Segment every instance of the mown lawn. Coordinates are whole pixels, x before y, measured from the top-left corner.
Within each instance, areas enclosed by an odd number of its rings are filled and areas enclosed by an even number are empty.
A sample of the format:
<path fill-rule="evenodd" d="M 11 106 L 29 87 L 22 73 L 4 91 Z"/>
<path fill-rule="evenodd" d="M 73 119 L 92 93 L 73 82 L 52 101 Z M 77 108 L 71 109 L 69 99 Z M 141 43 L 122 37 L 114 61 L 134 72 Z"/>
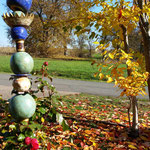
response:
<path fill-rule="evenodd" d="M 33 72 L 39 71 L 44 61 L 47 61 L 49 64 L 48 69 L 49 69 L 48 71 L 52 76 L 65 78 L 69 78 L 85 80 L 99 80 L 98 77 L 94 77 L 94 74 L 98 71 L 98 67 L 95 66 L 97 65 L 91 65 L 92 61 L 79 61 L 73 60 L 69 61 L 65 60 L 60 60 L 48 59 L 34 58 L 34 62 L 35 64 Z M 3 72 L 10 73 L 11 71 L 9 64 L 10 60 L 10 56 L 0 56 L 0 72 Z M 103 68 L 103 73 L 105 74 L 109 74 L 110 72 L 111 71 L 107 72 L 107 68 Z"/>

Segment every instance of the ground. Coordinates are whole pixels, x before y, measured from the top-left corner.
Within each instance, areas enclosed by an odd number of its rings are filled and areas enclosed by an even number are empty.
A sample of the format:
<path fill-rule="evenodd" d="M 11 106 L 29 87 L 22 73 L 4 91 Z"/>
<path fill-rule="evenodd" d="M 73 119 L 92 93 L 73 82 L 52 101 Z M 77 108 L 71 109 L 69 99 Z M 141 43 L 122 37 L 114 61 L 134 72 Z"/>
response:
<path fill-rule="evenodd" d="M 109 97 L 101 97 L 97 96 L 80 94 L 75 94 L 77 95 L 60 96 L 54 98 L 60 100 L 58 101 L 62 103 L 55 103 L 54 106 L 56 106 L 58 112 L 62 113 L 69 126 L 65 131 L 64 131 L 62 126 L 57 123 L 53 123 L 48 121 L 48 117 L 42 108 L 38 107 L 38 113 L 39 110 L 43 113 L 42 118 L 38 118 L 41 125 L 41 129 L 36 131 L 36 137 L 38 138 L 42 150 L 48 149 L 49 150 L 72 150 L 76 149 L 91 150 L 126 150 L 134 149 L 141 150 L 148 150 L 150 147 L 150 106 L 148 100 L 142 100 L 144 101 L 139 100 L 139 126 L 140 128 L 139 133 L 139 137 L 133 138 L 128 135 L 129 131 L 129 127 L 127 111 L 130 102 L 126 99 Z M 1 113 L 1 119 L 0 117 L 1 123 L 3 118 L 3 113 Z M 3 137 L 1 135 L 1 140 Z"/>

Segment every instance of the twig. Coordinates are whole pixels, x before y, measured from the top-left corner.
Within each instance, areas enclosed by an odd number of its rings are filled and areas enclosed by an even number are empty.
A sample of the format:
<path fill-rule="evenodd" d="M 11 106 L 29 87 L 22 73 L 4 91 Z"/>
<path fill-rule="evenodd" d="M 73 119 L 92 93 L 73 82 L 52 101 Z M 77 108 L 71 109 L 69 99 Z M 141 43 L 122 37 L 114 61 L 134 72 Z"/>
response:
<path fill-rule="evenodd" d="M 80 117 L 77 118 L 64 116 L 63 115 L 64 119 L 71 119 L 71 120 L 80 122 L 83 121 L 81 122 L 92 123 L 97 123 L 95 124 L 101 123 L 107 125 L 113 125 L 117 126 L 128 127 L 126 125 L 118 124 L 120 123 L 115 123 L 107 121 L 100 121 L 89 119 L 88 120 L 78 119 Z"/>
<path fill-rule="evenodd" d="M 128 110 L 128 113 L 129 125 L 131 128 L 131 122 L 130 115 L 131 103 L 131 99 L 129 97 L 130 103 Z"/>

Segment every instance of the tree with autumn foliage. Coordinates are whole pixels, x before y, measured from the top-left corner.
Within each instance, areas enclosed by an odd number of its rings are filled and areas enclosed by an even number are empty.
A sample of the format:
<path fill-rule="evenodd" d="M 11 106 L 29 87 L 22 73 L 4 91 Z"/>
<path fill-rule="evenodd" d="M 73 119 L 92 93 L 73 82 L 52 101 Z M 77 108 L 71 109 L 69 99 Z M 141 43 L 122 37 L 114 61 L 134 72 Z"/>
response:
<path fill-rule="evenodd" d="M 150 8 L 149 10 L 150 3 L 146 0 L 136 0 L 132 1 L 118 0 L 115 1 L 111 0 L 95 0 L 92 4 L 85 2 L 76 4 L 81 7 L 81 15 L 75 20 L 78 20 L 78 26 L 80 26 L 80 30 L 77 34 L 79 35 L 85 32 L 90 33 L 90 38 L 95 39 L 95 44 L 98 44 L 97 49 L 101 51 L 106 61 L 102 64 L 98 62 L 97 63 L 99 67 L 99 72 L 95 74 L 98 75 L 101 79 L 106 77 L 108 83 L 114 81 L 116 86 L 122 89 L 121 96 L 126 95 L 130 100 L 130 106 L 128 112 L 129 120 L 129 124 L 131 128 L 131 133 L 136 136 L 138 135 L 138 106 L 136 97 L 140 94 L 144 95 L 146 94 L 145 89 L 145 85 L 146 87 L 148 83 L 149 92 L 150 94 L 150 81 L 149 77 L 150 69 L 150 54 L 149 56 L 150 50 L 150 43 L 149 20 Z M 135 30 L 139 30 L 139 34 L 143 35 L 141 39 L 142 39 L 141 43 L 143 43 L 144 51 L 144 55 L 136 51 L 130 46 L 129 37 Z M 111 74 L 109 75 L 104 75 L 102 72 L 104 67 L 107 67 Z M 100 11 L 96 13 L 89 10 L 94 6 L 97 6 Z M 133 115 L 132 124 L 130 118 L 130 108 L 132 108 Z M 88 26 L 89 26 L 96 31 L 89 31 Z M 86 9 L 82 9 L 82 5 L 87 6 Z M 107 39 L 103 37 L 108 37 L 112 37 Z M 75 22 L 73 25 L 76 26 Z M 127 72 L 127 75 L 124 73 Z"/>
<path fill-rule="evenodd" d="M 58 55 L 67 55 L 67 46 L 71 44 L 74 39 L 74 35 L 72 33 L 72 29 L 70 25 L 70 21 L 74 21 L 74 17 L 78 17 L 80 14 L 80 8 L 77 6 L 75 1 L 71 0 L 64 0 L 66 1 L 58 0 L 33 0 L 32 5 L 31 12 L 34 13 L 35 17 L 33 22 L 30 27 L 29 32 L 30 33 L 26 41 L 26 50 L 32 54 L 37 56 L 40 57 L 46 57 Z M 84 9 L 87 6 L 83 6 Z M 69 27 L 70 28 L 66 28 L 65 26 Z"/>
<path fill-rule="evenodd" d="M 62 1 L 58 0 L 52 1 L 53 0 L 46 1 L 48 0 L 33 0 L 32 8 L 31 9 L 32 13 L 34 13 L 35 17 L 33 22 L 30 28 L 29 35 L 26 41 L 26 50 L 32 54 L 41 57 L 46 57 L 56 55 L 59 53 L 66 54 L 67 48 L 68 43 L 71 41 L 70 31 L 64 31 L 62 24 L 56 25 L 55 20 L 63 19 L 63 20 L 68 17 L 68 14 L 71 8 L 67 8 L 72 4 Z M 66 9 L 63 8 L 66 6 Z M 73 7 L 72 10 L 73 12 Z"/>
<path fill-rule="evenodd" d="M 33 0 L 32 3 L 31 11 L 34 15 L 34 19 L 31 25 L 28 29 L 28 31 L 29 35 L 25 43 L 27 53 L 28 52 L 34 56 L 43 57 L 49 57 L 57 55 L 67 55 L 67 46 L 71 44 L 74 39 L 74 37 L 72 33 L 72 28 L 68 28 L 70 29 L 64 27 L 64 23 L 69 26 L 69 24 L 68 20 L 72 20 L 72 18 L 76 16 L 77 17 L 80 13 L 80 8 L 77 7 L 75 2 L 71 0 L 64 0 L 66 1 L 58 0 Z M 7 32 L 8 38 L 9 38 L 11 43 L 13 43 L 10 32 L 10 29 L 8 29 L 8 34 Z"/>

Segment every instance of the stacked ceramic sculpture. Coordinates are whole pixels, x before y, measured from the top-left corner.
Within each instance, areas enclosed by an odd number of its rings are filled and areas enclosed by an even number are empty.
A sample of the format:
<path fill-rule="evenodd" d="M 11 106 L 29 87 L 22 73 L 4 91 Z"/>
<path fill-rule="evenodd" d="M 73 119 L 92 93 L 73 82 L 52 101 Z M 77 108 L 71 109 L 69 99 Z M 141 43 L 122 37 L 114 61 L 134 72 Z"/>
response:
<path fill-rule="evenodd" d="M 16 95 L 9 100 L 9 111 L 12 117 L 16 120 L 25 120 L 31 117 L 34 113 L 36 108 L 36 104 L 34 100 L 30 94 L 28 94 L 28 92 L 31 87 L 31 83 L 28 77 L 33 68 L 34 64 L 32 57 L 27 53 L 25 51 L 24 42 L 28 35 L 27 32 L 26 28 L 32 23 L 34 16 L 33 14 L 29 14 L 28 12 L 31 7 L 32 3 L 32 0 L 7 0 L 7 4 L 9 8 L 14 12 L 10 13 L 3 14 L 3 18 L 7 25 L 11 27 L 11 35 L 13 39 L 16 43 L 16 50 L 17 52 L 11 57 L 10 64 L 11 69 L 15 75 L 14 76 L 13 87 L 16 92 Z"/>

